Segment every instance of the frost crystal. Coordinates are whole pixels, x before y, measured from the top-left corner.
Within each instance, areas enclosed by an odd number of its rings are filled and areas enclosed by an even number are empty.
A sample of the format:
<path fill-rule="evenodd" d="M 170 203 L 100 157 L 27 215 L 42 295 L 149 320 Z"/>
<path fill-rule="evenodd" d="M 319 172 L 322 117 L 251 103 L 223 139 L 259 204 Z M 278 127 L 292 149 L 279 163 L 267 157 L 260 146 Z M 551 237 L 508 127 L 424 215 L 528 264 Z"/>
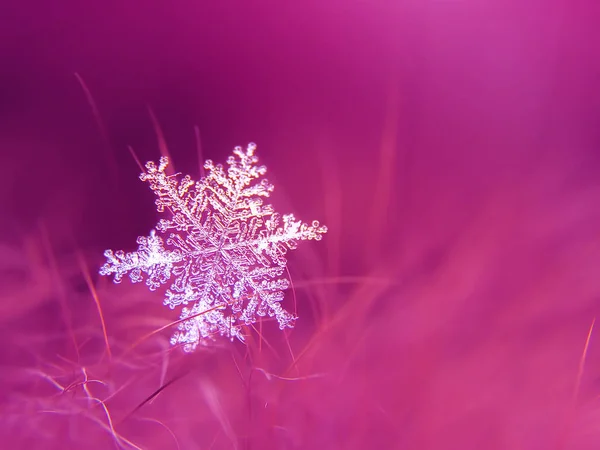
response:
<path fill-rule="evenodd" d="M 155 202 L 160 213 L 168 212 L 148 237 L 138 237 L 138 250 L 130 253 L 105 251 L 107 261 L 100 270 L 100 275 L 114 275 L 114 282 L 118 284 L 127 273 L 133 283 L 144 281 L 151 291 L 170 282 L 163 303 L 172 309 L 184 304 L 180 317 L 182 321 L 171 339 L 173 345 L 182 344 L 185 351 L 191 352 L 200 344 L 205 344 L 218 335 L 244 340 L 240 326 L 255 323 L 258 316 L 275 316 L 280 328 L 293 327 L 295 316 L 281 307 L 280 303 L 289 284 L 284 275 L 287 250 L 295 249 L 299 240 L 320 240 L 327 228 L 314 221 L 309 225 L 295 219 L 292 214 L 281 216 L 269 205 L 264 205 L 262 198 L 268 198 L 274 187 L 265 179 L 258 181 L 266 172 L 266 167 L 257 165 L 258 159 L 254 154 L 257 145 L 250 143 L 246 150 L 236 147 L 227 161 L 227 170 L 209 160 L 205 162 L 206 176 L 196 183 L 189 176 L 165 175 L 168 158 L 162 157 L 158 165 L 149 161 L 139 179 L 147 182 L 158 198 Z M 169 235 L 165 240 L 155 231 Z"/>

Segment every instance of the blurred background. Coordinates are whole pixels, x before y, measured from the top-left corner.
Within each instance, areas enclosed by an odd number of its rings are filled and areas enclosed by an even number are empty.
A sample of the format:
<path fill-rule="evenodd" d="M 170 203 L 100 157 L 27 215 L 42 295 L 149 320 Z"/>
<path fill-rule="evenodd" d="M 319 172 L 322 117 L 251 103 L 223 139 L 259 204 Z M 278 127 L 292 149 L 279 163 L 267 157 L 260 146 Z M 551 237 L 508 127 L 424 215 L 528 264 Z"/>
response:
<path fill-rule="evenodd" d="M 10 448 L 277 449 L 595 449 L 600 443 L 600 350 L 593 326 L 600 300 L 600 115 L 600 4 L 591 0 L 337 1 L 148 1 L 25 1 L 0 4 L 0 328 L 1 433 Z M 288 257 L 294 288 L 283 301 L 290 310 L 295 297 L 300 318 L 294 331 L 282 335 L 271 322 L 246 345 L 226 342 L 188 356 L 169 349 L 167 324 L 178 317 L 142 286 L 116 285 L 96 275 L 106 248 L 133 250 L 137 235 L 146 235 L 156 222 L 153 193 L 138 179 L 139 169 L 129 149 L 143 162 L 161 157 L 154 114 L 177 170 L 199 178 L 202 159 L 224 162 L 234 146 L 253 141 L 276 189 L 272 199 L 277 208 L 307 221 L 318 219 L 330 228 L 323 241 L 306 243 Z"/>

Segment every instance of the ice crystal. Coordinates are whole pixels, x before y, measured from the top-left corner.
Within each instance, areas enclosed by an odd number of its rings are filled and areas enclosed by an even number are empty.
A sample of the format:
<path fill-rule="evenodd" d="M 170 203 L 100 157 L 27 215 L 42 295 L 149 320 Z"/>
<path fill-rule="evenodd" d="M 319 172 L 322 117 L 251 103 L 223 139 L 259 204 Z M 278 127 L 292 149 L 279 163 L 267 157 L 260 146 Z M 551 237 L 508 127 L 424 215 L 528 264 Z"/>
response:
<path fill-rule="evenodd" d="M 149 161 L 139 179 L 148 183 L 156 195 L 157 210 L 165 215 L 147 237 L 138 237 L 138 251 L 129 252 L 105 250 L 107 261 L 100 270 L 100 275 L 113 275 L 116 284 L 127 274 L 133 283 L 144 281 L 151 291 L 169 283 L 163 303 L 173 309 L 183 304 L 179 325 L 171 340 L 172 345 L 182 344 L 185 351 L 192 351 L 200 344 L 205 344 L 218 335 L 243 340 L 242 325 L 250 325 L 266 314 L 276 319 L 280 328 L 293 327 L 296 317 L 282 307 L 280 303 L 290 282 L 284 275 L 286 265 L 285 252 L 296 248 L 298 240 L 319 240 L 328 229 L 315 220 L 309 225 L 298 220 L 291 214 L 280 216 L 271 205 L 263 205 L 263 198 L 268 198 L 274 187 L 263 177 L 267 167 L 257 165 L 258 159 L 254 154 L 257 145 L 250 143 L 245 150 L 237 146 L 227 161 L 227 170 L 209 160 L 205 162 L 206 176 L 195 183 L 189 176 L 167 175 L 168 158 L 162 157 L 158 165 Z M 157 232 L 169 236 L 164 240 Z"/>

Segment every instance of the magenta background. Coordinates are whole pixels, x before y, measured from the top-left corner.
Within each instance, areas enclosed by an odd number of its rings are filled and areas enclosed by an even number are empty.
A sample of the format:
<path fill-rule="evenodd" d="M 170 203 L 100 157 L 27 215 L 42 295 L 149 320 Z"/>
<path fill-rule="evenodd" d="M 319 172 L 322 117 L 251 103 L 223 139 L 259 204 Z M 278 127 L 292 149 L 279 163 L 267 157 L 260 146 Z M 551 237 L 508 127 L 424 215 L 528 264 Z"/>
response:
<path fill-rule="evenodd" d="M 305 219 L 319 218 L 331 228 L 323 243 L 309 244 L 289 259 L 293 278 L 298 283 L 327 278 L 333 283 L 299 294 L 301 321 L 289 341 L 298 354 L 313 336 L 319 343 L 300 368 L 303 375 L 326 374 L 316 381 L 257 383 L 252 401 L 274 405 L 249 419 L 244 403 L 247 395 L 229 356 L 213 355 L 204 366 L 200 357 L 173 356 L 173 367 L 192 365 L 197 372 L 168 390 L 146 415 L 170 425 L 183 448 L 208 448 L 223 422 L 198 393 L 198 380 L 218 395 L 237 442 L 218 434 L 212 448 L 238 448 L 593 449 L 600 445 L 599 353 L 594 333 L 576 401 L 571 401 L 586 335 L 599 306 L 600 290 L 600 159 L 599 154 L 600 6 L 594 1 L 206 2 L 188 1 L 22 2 L 0 6 L 0 144 L 3 174 L 0 178 L 0 307 L 2 330 L 2 400 L 8 412 L 1 431 L 10 448 L 110 448 L 113 442 L 91 422 L 73 423 L 62 415 L 40 416 L 38 399 L 49 395 L 27 368 L 63 364 L 57 355 L 75 359 L 58 303 L 63 294 L 78 333 L 98 333 L 97 313 L 74 261 L 79 251 L 95 274 L 105 248 L 132 248 L 135 237 L 154 225 L 153 196 L 137 178 L 138 169 L 126 147 L 130 144 L 142 161 L 160 157 L 147 105 L 157 114 L 178 171 L 199 175 L 193 128 L 199 126 L 204 157 L 223 161 L 234 146 L 254 141 L 276 187 L 274 204 Z M 144 314 L 174 320 L 158 298 L 125 284 L 114 287 L 95 275 L 115 353 L 141 336 L 127 327 Z M 128 375 L 141 378 L 111 406 L 115 416 L 123 417 L 160 385 L 129 368 L 108 369 L 98 361 L 102 340 L 77 362 L 118 386 Z M 128 420 L 118 430 L 145 448 L 175 448 L 168 433 Z M 74 73 L 80 74 L 95 98 L 110 141 L 105 142 Z M 279 375 L 285 371 L 286 344 L 276 343 L 284 361 L 265 357 L 261 364 Z M 58 264 L 55 272 L 43 250 L 41 229 L 45 229 Z M 389 169 L 389 194 L 380 204 L 375 197 Z M 336 278 L 362 276 L 358 284 L 335 284 Z M 398 141 L 385 139 L 386 121 Z M 322 323 L 333 324 L 328 334 L 319 332 Z M 366 279 L 388 280 L 371 288 Z"/>

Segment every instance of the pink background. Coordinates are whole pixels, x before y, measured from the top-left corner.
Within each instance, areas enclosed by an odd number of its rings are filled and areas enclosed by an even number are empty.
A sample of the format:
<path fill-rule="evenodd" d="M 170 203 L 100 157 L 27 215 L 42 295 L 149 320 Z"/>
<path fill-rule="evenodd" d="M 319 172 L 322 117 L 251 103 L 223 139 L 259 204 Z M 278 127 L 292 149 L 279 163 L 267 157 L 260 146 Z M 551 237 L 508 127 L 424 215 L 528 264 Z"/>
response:
<path fill-rule="evenodd" d="M 600 443 L 600 350 L 594 330 L 580 371 L 589 329 L 600 308 L 600 126 L 600 36 L 600 6 L 595 1 L 318 1 L 292 2 L 112 1 L 100 2 L 4 2 L 0 7 L 0 339 L 0 434 L 7 448 L 122 448 L 193 449 L 596 449 Z M 96 275 L 105 248 L 133 249 L 137 235 L 147 234 L 155 222 L 152 194 L 137 177 L 139 170 L 126 146 L 131 146 L 142 162 L 161 156 L 147 106 L 156 113 L 176 168 L 197 178 L 200 174 L 194 127 L 199 127 L 202 156 L 223 163 L 233 147 L 253 140 L 275 186 L 274 205 L 305 220 L 320 219 L 330 230 L 321 243 L 307 243 L 288 256 L 300 317 L 294 332 L 283 336 L 272 323 L 264 323 L 266 343 L 222 343 L 214 350 L 188 356 L 168 349 L 169 329 L 156 333 L 126 353 L 137 339 L 177 318 L 176 313 L 161 307 L 161 297 L 125 282 L 117 287 Z M 84 274 L 88 269 L 100 301 L 111 351 L 108 355 L 98 312 Z M 97 117 L 74 73 L 78 73 L 97 103 Z M 153 401 L 135 409 L 144 399 L 175 377 Z M 289 291 L 284 304 L 293 310 L 293 294 Z"/>

